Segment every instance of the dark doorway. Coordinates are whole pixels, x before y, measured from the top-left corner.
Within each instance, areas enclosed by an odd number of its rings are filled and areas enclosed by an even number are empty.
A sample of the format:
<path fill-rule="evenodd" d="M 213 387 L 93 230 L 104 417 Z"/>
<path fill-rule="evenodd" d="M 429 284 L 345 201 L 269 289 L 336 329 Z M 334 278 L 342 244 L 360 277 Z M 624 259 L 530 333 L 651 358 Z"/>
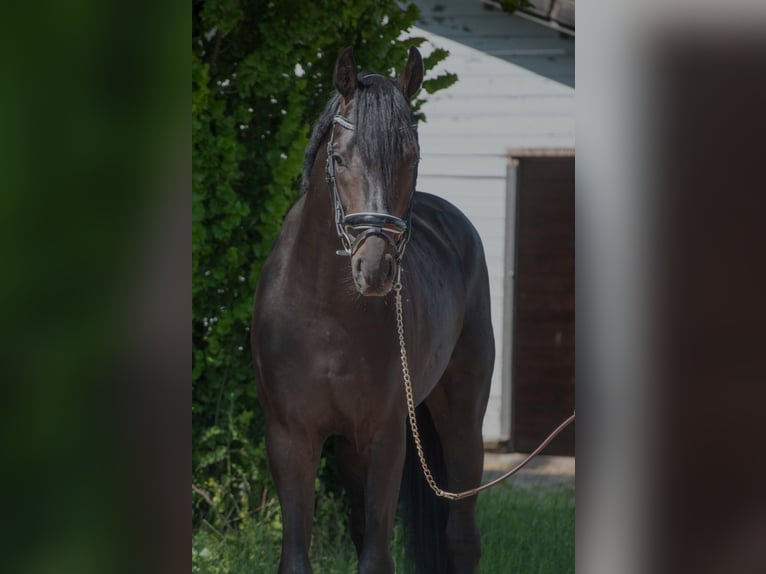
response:
<path fill-rule="evenodd" d="M 514 234 L 515 261 L 512 298 L 513 302 L 511 403 L 511 450 L 521 452 L 530 452 L 562 421 L 574 411 L 575 391 L 574 369 L 575 333 L 575 167 L 574 150 L 516 150 L 510 153 L 509 189 L 515 196 L 515 225 L 508 231 Z M 570 426 L 549 445 L 545 454 L 574 455 L 575 443 L 574 426 Z"/>

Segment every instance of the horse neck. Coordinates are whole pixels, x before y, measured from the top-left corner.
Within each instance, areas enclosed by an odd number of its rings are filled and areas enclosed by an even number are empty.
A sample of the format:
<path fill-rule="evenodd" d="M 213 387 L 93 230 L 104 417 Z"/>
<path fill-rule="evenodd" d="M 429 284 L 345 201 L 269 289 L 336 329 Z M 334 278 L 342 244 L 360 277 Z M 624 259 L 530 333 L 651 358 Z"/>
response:
<path fill-rule="evenodd" d="M 299 217 L 295 255 L 299 260 L 295 263 L 307 274 L 315 277 L 317 290 L 328 289 L 336 291 L 339 281 L 350 273 L 348 258 L 339 256 L 335 252 L 342 247 L 336 232 L 331 192 L 325 177 L 326 147 L 324 143 L 320 148 L 311 171 L 310 181 Z"/>

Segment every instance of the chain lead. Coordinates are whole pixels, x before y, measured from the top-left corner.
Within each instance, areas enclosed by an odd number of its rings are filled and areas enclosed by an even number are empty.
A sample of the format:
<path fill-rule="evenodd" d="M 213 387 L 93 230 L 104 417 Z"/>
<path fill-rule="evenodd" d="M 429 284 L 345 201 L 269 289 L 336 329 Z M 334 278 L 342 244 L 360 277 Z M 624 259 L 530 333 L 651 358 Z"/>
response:
<path fill-rule="evenodd" d="M 459 498 L 458 494 L 445 491 L 438 487 L 425 458 L 416 418 L 415 407 L 412 385 L 408 364 L 408 360 L 405 342 L 404 331 L 402 298 L 401 294 L 402 288 L 401 278 L 402 266 L 400 261 L 396 282 L 393 287 L 395 294 L 397 328 L 400 350 L 400 357 L 405 390 L 409 421 L 413 438 L 424 476 L 429 486 L 437 496 L 451 500 L 455 500 Z"/>
<path fill-rule="evenodd" d="M 473 489 L 458 493 L 454 493 L 442 490 L 437 484 L 432 475 L 425 458 L 415 414 L 415 406 L 404 335 L 401 274 L 402 266 L 400 261 L 396 281 L 393 287 L 395 294 L 397 329 L 400 348 L 400 355 L 406 398 L 409 422 L 413 438 L 424 476 L 429 486 L 437 496 L 450 500 L 458 500 L 475 495 L 493 486 L 515 474 L 536 456 L 563 430 L 575 420 L 575 412 L 563 422 L 531 453 L 521 462 L 503 475 L 487 483 Z"/>

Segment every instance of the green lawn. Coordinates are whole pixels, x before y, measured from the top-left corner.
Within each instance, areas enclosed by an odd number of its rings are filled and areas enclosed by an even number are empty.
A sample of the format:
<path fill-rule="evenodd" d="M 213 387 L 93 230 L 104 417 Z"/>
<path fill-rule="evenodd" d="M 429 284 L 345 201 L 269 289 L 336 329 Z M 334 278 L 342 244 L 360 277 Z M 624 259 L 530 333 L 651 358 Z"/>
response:
<path fill-rule="evenodd" d="M 540 486 L 514 486 L 512 482 L 506 482 L 480 495 L 477 511 L 483 547 L 480 571 L 484 574 L 565 574 L 574 572 L 574 485 Z M 236 534 L 223 535 L 205 526 L 196 532 L 193 539 L 193 572 L 201 574 L 235 574 L 276 573 L 279 557 L 280 526 L 278 509 L 272 509 L 261 521 L 248 523 Z M 349 574 L 356 571 L 355 551 L 345 528 L 345 516 L 338 502 L 331 499 L 321 498 L 317 511 L 313 545 L 311 550 L 312 564 L 316 573 Z M 398 572 L 402 572 L 402 532 L 398 526 L 394 538 L 393 549 Z"/>
<path fill-rule="evenodd" d="M 484 574 L 504 574 L 509 573 L 532 574 L 561 574 L 574 573 L 575 540 L 574 519 L 574 485 L 566 485 L 542 487 L 514 487 L 512 483 L 506 482 L 480 495 L 477 513 L 482 536 L 482 555 L 480 571 Z"/>

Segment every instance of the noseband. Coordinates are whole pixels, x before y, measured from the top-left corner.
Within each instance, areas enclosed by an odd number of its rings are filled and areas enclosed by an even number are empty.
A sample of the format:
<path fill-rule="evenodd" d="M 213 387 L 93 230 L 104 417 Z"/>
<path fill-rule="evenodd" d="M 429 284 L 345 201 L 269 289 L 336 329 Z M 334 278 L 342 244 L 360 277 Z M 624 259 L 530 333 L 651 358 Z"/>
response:
<path fill-rule="evenodd" d="M 347 256 L 352 256 L 358 249 L 364 240 L 374 235 L 383 238 L 391 245 L 395 252 L 397 261 L 401 260 L 410 237 L 411 231 L 410 219 L 411 213 L 411 203 L 403 219 L 384 212 L 361 212 L 346 214 L 341 201 L 336 182 L 332 149 L 333 139 L 333 132 L 331 128 L 330 136 L 327 146 L 326 177 L 331 189 L 335 219 L 336 232 L 344 248 L 336 251 L 336 255 Z M 332 122 L 352 132 L 355 128 L 354 124 L 340 115 L 336 115 Z M 415 128 L 417 124 L 412 124 L 410 128 Z"/>

